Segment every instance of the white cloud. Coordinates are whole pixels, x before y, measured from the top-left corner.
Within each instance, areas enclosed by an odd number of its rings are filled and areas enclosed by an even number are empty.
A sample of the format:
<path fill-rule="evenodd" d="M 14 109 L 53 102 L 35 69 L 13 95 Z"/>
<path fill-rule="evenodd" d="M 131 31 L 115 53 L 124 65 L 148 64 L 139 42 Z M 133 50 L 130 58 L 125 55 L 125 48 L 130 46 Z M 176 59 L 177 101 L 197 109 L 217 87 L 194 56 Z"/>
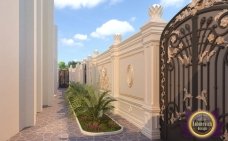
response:
<path fill-rule="evenodd" d="M 106 0 L 54 0 L 55 4 L 56 7 L 61 9 L 67 7 L 73 8 L 74 9 L 87 8 L 91 8 L 96 6 L 100 4 Z"/>
<path fill-rule="evenodd" d="M 75 34 L 74 37 L 74 39 L 83 41 L 88 39 L 87 35 L 81 34 Z"/>
<path fill-rule="evenodd" d="M 110 5 L 114 5 L 123 1 L 124 0 L 110 0 Z"/>
<path fill-rule="evenodd" d="M 182 6 L 190 1 L 188 0 L 160 0 L 160 4 L 165 7 L 172 7 L 173 6 L 178 7 Z"/>
<path fill-rule="evenodd" d="M 75 44 L 75 41 L 72 39 L 64 38 L 61 40 L 64 45 L 71 46 Z"/>
<path fill-rule="evenodd" d="M 61 43 L 66 46 L 70 46 L 83 47 L 84 46 L 83 43 L 79 42 L 77 42 L 74 40 L 70 38 L 63 38 L 62 40 L 61 38 Z"/>
<path fill-rule="evenodd" d="M 123 1 L 124 0 L 54 0 L 55 6 L 55 7 L 60 9 L 68 7 L 73 9 L 88 8 L 92 8 L 97 6 L 105 2 L 109 2 L 110 5 L 114 5 Z"/>
<path fill-rule="evenodd" d="M 93 37 L 99 38 L 103 38 L 107 36 L 113 35 L 117 33 L 120 34 L 124 34 L 128 32 L 133 32 L 134 30 L 134 28 L 126 21 L 120 21 L 115 19 L 111 19 L 113 20 L 110 20 L 105 23 L 96 29 L 96 31 L 92 32 L 91 35 Z"/>
<path fill-rule="evenodd" d="M 63 45 L 66 46 L 73 46 L 82 47 L 85 45 L 81 42 L 87 40 L 88 38 L 88 36 L 83 34 L 75 34 L 73 37 L 69 38 L 63 38 L 60 40 Z"/>

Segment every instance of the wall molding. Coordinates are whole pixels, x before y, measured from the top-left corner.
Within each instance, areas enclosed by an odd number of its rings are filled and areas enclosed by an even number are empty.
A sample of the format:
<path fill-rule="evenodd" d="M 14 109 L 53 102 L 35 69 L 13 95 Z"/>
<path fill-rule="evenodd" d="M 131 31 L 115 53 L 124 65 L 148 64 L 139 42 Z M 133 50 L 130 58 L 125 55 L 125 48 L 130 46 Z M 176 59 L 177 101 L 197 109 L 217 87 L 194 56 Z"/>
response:
<path fill-rule="evenodd" d="M 136 99 L 142 101 L 144 101 L 144 98 L 139 97 L 128 94 L 126 94 L 120 93 L 120 95 L 131 98 Z"/>
<path fill-rule="evenodd" d="M 119 57 L 120 55 L 119 60 L 122 60 L 126 58 L 134 56 L 140 54 L 144 55 L 144 51 L 143 48 L 137 48 L 137 49 L 129 51 L 130 52 L 123 53 L 119 55 Z M 134 52 L 132 51 L 135 51 L 138 50 L 140 51 Z M 139 50 L 139 49 L 140 49 L 141 50 Z"/>

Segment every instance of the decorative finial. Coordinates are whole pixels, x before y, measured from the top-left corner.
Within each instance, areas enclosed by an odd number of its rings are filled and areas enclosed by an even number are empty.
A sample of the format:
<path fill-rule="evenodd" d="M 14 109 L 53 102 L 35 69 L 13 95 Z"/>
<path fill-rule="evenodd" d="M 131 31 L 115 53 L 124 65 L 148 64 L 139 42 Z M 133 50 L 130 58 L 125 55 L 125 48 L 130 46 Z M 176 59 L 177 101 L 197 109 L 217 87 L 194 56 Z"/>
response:
<path fill-rule="evenodd" d="M 94 49 L 94 54 L 97 55 L 99 55 L 99 51 L 96 49 L 95 51 Z"/>
<path fill-rule="evenodd" d="M 119 45 L 117 44 L 121 43 L 122 39 L 121 34 L 116 34 L 112 37 L 114 38 L 114 42 L 113 45 Z"/>
<path fill-rule="evenodd" d="M 86 58 L 82 59 L 82 64 L 85 64 L 86 62 Z"/>
<path fill-rule="evenodd" d="M 92 57 L 94 58 L 98 56 L 99 55 L 99 51 L 97 49 L 95 50 L 94 51 Z"/>
<path fill-rule="evenodd" d="M 79 65 L 81 64 L 77 63 L 75 68 L 79 68 Z"/>
<path fill-rule="evenodd" d="M 161 20 L 161 17 L 163 13 L 163 9 L 161 5 L 157 4 L 152 5 L 149 9 L 149 15 L 151 19 L 151 21 L 156 21 Z"/>
<path fill-rule="evenodd" d="M 89 60 L 93 59 L 92 58 L 91 54 L 90 56 L 89 54 L 87 58 L 89 59 L 87 60 Z"/>

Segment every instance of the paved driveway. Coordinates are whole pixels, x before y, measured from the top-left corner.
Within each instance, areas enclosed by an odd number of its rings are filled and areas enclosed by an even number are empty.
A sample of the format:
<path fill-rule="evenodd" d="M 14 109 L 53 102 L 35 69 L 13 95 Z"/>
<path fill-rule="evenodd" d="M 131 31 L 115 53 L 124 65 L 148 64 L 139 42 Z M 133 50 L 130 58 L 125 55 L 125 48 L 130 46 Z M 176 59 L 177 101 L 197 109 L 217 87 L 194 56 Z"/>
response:
<path fill-rule="evenodd" d="M 73 118 L 69 118 L 66 105 L 61 91 L 59 91 L 59 94 L 54 98 L 54 102 L 52 107 L 45 107 L 42 112 L 37 114 L 37 121 L 36 126 L 28 128 L 25 129 L 20 132 L 9 140 L 10 141 L 152 141 L 142 134 L 141 134 L 139 129 L 124 119 L 119 116 L 113 114 L 113 118 L 119 122 L 120 124 L 124 126 L 124 131 L 121 133 L 116 135 L 112 135 L 96 137 L 89 137 L 82 134 L 80 132 L 79 128 L 77 124 Z"/>

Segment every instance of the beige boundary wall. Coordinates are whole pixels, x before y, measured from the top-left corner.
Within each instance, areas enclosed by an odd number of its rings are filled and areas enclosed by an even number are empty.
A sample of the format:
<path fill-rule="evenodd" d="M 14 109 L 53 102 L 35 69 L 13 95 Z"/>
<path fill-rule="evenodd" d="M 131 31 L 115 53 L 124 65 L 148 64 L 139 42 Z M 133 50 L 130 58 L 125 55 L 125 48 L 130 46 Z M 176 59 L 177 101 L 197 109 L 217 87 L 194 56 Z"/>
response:
<path fill-rule="evenodd" d="M 0 108 L 0 141 L 5 141 L 16 134 L 18 132 L 26 127 L 34 126 L 36 122 L 36 113 L 42 111 L 43 105 L 51 106 L 56 83 L 56 69 L 57 64 L 56 55 L 57 52 L 56 47 L 56 33 L 57 31 L 54 24 L 54 17 L 53 13 L 54 9 L 54 0 L 2 0 L 0 3 L 0 14 L 1 18 L 0 23 L 0 61 L 1 59 L 0 68 L 0 79 L 1 77 L 0 86 L 1 91 Z"/>
<path fill-rule="evenodd" d="M 69 81 L 72 82 L 70 81 L 74 82 L 77 82 L 84 83 L 83 72 L 84 74 L 84 66 L 81 64 L 77 64 L 75 68 L 72 68 L 72 66 L 70 66 L 69 71 Z"/>
<path fill-rule="evenodd" d="M 111 90 L 111 95 L 117 99 L 115 112 L 123 117 L 141 129 L 142 133 L 152 139 L 160 139 L 159 124 L 159 113 L 160 111 L 159 104 L 159 50 L 160 36 L 167 22 L 161 19 L 162 9 L 160 5 L 154 5 L 149 9 L 150 21 L 144 25 L 139 32 L 121 43 L 121 35 L 115 35 L 113 45 L 105 52 L 99 55 L 96 51 L 93 56 L 89 56 L 80 67 L 86 64 L 86 83 L 92 85 L 97 86 L 103 90 Z M 75 78 L 70 80 L 80 82 L 77 77 L 81 77 L 78 73 L 83 74 L 81 71 L 77 72 L 77 66 L 74 72 L 70 69 L 70 75 Z M 78 74 L 76 76 L 71 74 Z"/>

